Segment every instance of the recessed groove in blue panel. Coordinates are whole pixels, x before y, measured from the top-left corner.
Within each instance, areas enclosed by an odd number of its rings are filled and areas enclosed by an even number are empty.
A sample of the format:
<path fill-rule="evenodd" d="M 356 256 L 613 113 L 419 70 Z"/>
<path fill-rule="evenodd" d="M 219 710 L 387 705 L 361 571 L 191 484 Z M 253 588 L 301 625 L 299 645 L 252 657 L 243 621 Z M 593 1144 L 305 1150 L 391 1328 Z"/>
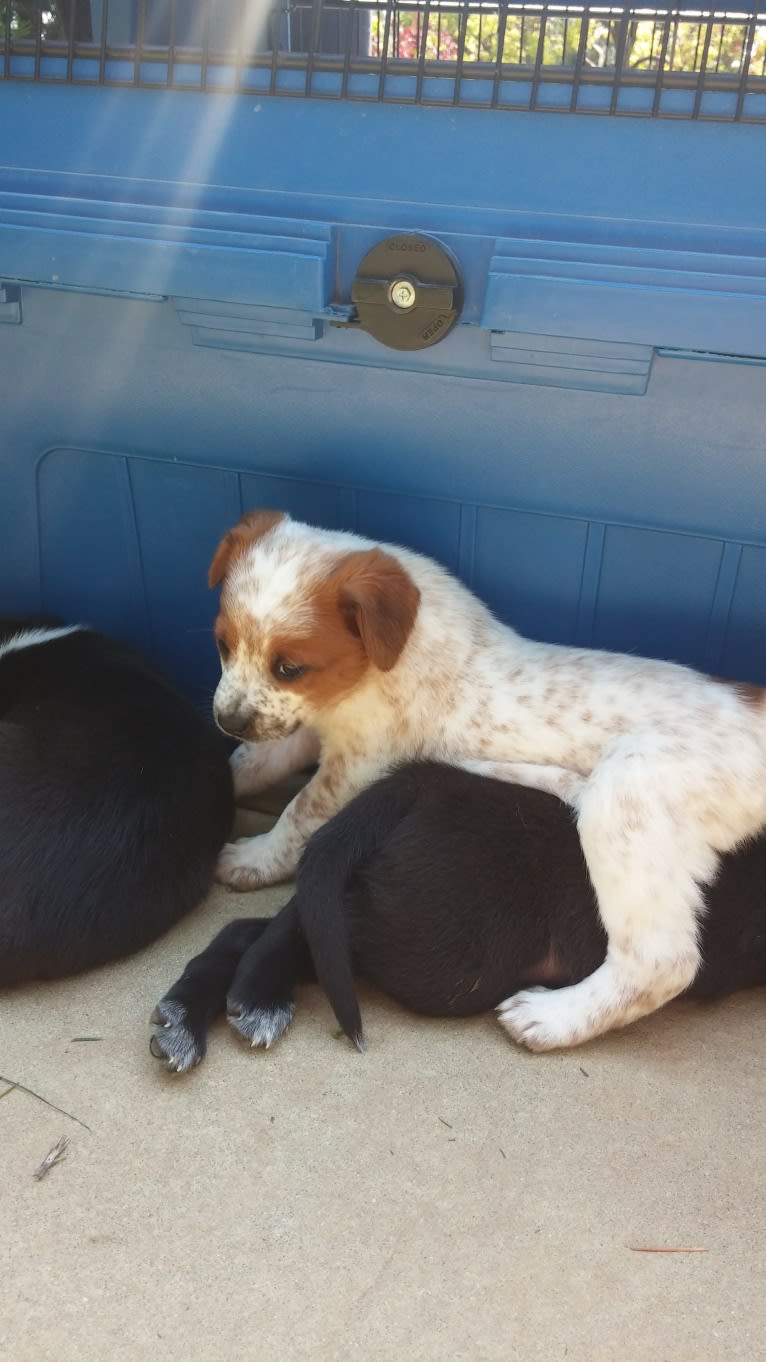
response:
<path fill-rule="evenodd" d="M 472 587 L 500 617 L 527 636 L 563 643 L 575 642 L 580 591 L 588 528 L 587 521 L 480 506 L 478 511 Z"/>
<path fill-rule="evenodd" d="M 237 474 L 230 471 L 138 458 L 128 460 L 130 471 L 145 584 L 153 656 L 185 690 L 201 701 L 210 698 L 220 672 L 210 634 L 218 600 L 207 588 L 207 569 L 222 533 L 239 517 L 239 487 Z"/>
<path fill-rule="evenodd" d="M 722 657 L 721 675 L 766 684 L 766 549 L 752 546 L 744 546 L 742 552 L 729 618 L 727 635 Z"/>
<path fill-rule="evenodd" d="M 573 642 L 579 646 L 590 647 L 593 641 L 593 628 L 602 564 L 606 525 L 593 520 L 588 527 L 583 562 L 576 628 Z"/>
<path fill-rule="evenodd" d="M 38 468 L 37 490 L 41 569 L 41 594 L 43 606 L 69 620 L 79 620 L 115 634 L 138 647 L 148 648 L 150 640 L 145 607 L 142 565 L 129 476 L 125 458 L 71 449 L 54 449 L 44 456 Z"/>
<path fill-rule="evenodd" d="M 357 495 L 357 529 L 359 533 L 370 538 L 396 543 L 436 559 L 451 571 L 458 572 L 460 541 L 460 506 L 457 502 L 387 493 L 359 491 Z"/>
<path fill-rule="evenodd" d="M 702 668 L 705 664 L 708 629 L 724 547 L 718 540 L 646 529 L 610 525 L 606 529 L 593 631 L 593 646 L 642 655 L 661 657 Z"/>
<path fill-rule="evenodd" d="M 723 547 L 718 575 L 709 615 L 704 664 L 704 670 L 710 672 L 722 672 L 722 662 L 729 625 L 732 605 L 742 559 L 743 545 L 727 541 Z"/>
<path fill-rule="evenodd" d="M 274 509 L 286 511 L 294 518 L 329 529 L 352 529 L 343 519 L 342 489 L 333 485 L 264 474 L 242 473 L 240 479 L 243 510 L 262 509 Z"/>

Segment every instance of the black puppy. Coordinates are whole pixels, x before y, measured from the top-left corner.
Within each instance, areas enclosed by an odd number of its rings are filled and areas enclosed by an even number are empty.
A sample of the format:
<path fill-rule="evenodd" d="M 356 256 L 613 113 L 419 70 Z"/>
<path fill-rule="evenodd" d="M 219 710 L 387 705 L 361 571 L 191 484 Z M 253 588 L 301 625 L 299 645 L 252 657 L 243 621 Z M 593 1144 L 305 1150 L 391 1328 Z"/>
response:
<path fill-rule="evenodd" d="M 154 667 L 130 649 L 84 628 L 63 626 L 50 616 L 0 617 L 0 986 L 79 972 L 133 952 L 154 939 L 201 900 L 211 887 L 217 853 L 230 831 L 233 815 L 233 792 L 226 751 L 218 734 Z"/>
<path fill-rule="evenodd" d="M 605 956 L 606 942 L 570 810 L 553 796 L 430 762 L 401 768 L 361 793 L 313 837 L 300 863 L 295 896 L 274 919 L 242 919 L 225 927 L 158 1005 L 152 1020 L 161 1027 L 152 1038 L 152 1052 L 172 1069 L 183 1072 L 204 1057 L 208 1025 L 227 1003 L 230 1023 L 253 1045 L 271 1045 L 293 1017 L 293 985 L 316 977 L 322 983 L 345 1032 L 362 1048 L 362 1029 L 354 981 L 357 973 L 415 1012 L 443 1016 L 469 1016 L 497 1006 L 522 986 L 573 984 L 593 971 Z M 703 965 L 687 994 L 707 999 L 766 981 L 766 836 L 725 858 L 718 879 L 708 892 L 708 913 L 702 928 Z"/>

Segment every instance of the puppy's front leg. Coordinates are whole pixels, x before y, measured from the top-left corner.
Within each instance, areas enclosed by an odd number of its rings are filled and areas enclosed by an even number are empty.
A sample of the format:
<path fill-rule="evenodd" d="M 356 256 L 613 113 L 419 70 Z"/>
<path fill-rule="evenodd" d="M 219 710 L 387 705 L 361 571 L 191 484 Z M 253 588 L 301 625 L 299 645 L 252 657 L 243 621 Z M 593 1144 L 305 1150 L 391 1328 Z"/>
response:
<path fill-rule="evenodd" d="M 492 761 L 466 759 L 455 763 L 462 768 L 475 774 L 537 789 L 552 794 L 576 807 L 586 779 L 579 772 L 550 765 L 531 763 Z"/>
<path fill-rule="evenodd" d="M 231 756 L 230 761 L 236 796 L 253 795 L 270 788 L 285 777 L 314 763 L 319 759 L 320 745 L 318 737 L 314 731 L 302 726 L 287 737 L 275 740 L 241 744 Z"/>
<path fill-rule="evenodd" d="M 316 774 L 285 809 L 275 825 L 268 833 L 227 844 L 220 854 L 216 871 L 217 881 L 239 891 L 254 889 L 289 879 L 295 872 L 302 852 L 310 837 L 362 788 L 382 772 L 383 767 L 350 771 L 343 759 L 330 757 L 323 760 Z"/>

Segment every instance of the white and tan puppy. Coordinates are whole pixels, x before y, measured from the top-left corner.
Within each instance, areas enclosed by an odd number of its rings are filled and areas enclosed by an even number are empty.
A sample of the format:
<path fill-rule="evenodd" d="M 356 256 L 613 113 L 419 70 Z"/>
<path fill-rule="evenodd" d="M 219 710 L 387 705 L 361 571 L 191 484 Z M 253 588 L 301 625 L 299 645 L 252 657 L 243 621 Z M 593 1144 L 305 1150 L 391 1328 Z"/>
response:
<path fill-rule="evenodd" d="M 214 702 L 218 724 L 245 743 L 233 758 L 238 791 L 263 789 L 283 775 L 318 759 L 318 771 L 266 835 L 227 846 L 219 863 L 219 879 L 235 888 L 252 888 L 290 877 L 309 836 L 356 793 L 397 762 L 425 756 L 549 791 L 567 799 L 577 811 L 578 829 L 609 943 L 606 961 L 592 974 L 571 988 L 522 991 L 504 1005 L 503 1020 L 513 1038 L 536 1050 L 574 1044 L 653 1011 L 687 987 L 699 969 L 698 928 L 705 901 L 699 885 L 713 881 L 720 856 L 766 826 L 766 700 L 758 688 L 723 683 L 674 664 L 532 642 L 500 623 L 467 589 L 436 564 L 409 551 L 295 523 L 279 512 L 251 512 L 223 539 L 210 568 L 210 584 L 224 584 L 215 630 L 224 669 Z"/>

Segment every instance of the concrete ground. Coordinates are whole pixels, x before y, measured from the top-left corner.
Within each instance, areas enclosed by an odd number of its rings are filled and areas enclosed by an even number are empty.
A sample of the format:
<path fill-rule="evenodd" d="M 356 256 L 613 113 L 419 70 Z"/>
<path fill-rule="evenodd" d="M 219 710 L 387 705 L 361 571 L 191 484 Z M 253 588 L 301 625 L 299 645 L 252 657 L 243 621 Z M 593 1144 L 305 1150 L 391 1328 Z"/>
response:
<path fill-rule="evenodd" d="M 491 1016 L 463 1022 L 426 1021 L 405 1014 L 371 992 L 363 993 L 368 1051 L 360 1056 L 336 1031 L 335 1019 L 317 989 L 304 990 L 293 1027 L 271 1052 L 251 1052 L 219 1022 L 205 1064 L 186 1077 L 170 1076 L 148 1053 L 148 1014 L 185 964 L 230 917 L 275 910 L 288 896 L 282 889 L 235 897 L 221 890 L 161 941 L 129 961 L 75 979 L 11 991 L 0 999 L 0 1146 L 1 1150 L 0 1357 L 4 1362 L 137 1362 L 180 1357 L 186 1362 L 552 1362 L 731 1362 L 766 1358 L 766 1239 L 763 1232 L 766 1008 L 763 992 L 739 996 L 711 1008 L 679 1003 L 625 1031 L 574 1051 L 535 1057 L 513 1048 Z M 64 1133 L 72 1140 L 66 1157 L 39 1182 L 31 1174 Z M 637 1253 L 639 1248 L 702 1248 L 698 1253 Z M 263 826 L 263 815 L 249 814 L 241 830 Z"/>

